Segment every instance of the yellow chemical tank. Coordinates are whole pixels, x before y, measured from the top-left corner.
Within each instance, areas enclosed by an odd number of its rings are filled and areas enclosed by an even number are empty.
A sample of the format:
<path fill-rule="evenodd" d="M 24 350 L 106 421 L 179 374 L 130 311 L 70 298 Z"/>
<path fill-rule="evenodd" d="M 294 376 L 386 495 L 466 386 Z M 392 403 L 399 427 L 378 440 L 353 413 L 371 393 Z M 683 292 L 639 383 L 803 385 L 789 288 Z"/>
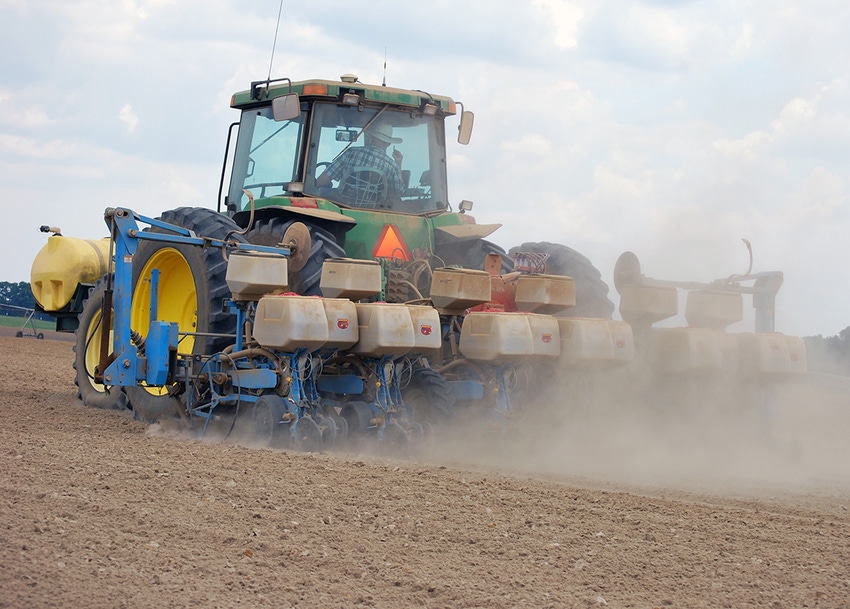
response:
<path fill-rule="evenodd" d="M 49 237 L 47 243 L 36 255 L 31 268 L 31 289 L 36 300 L 41 307 L 48 312 L 59 311 L 71 301 L 79 283 L 93 284 L 108 271 L 109 239 L 88 240 L 55 235 Z"/>

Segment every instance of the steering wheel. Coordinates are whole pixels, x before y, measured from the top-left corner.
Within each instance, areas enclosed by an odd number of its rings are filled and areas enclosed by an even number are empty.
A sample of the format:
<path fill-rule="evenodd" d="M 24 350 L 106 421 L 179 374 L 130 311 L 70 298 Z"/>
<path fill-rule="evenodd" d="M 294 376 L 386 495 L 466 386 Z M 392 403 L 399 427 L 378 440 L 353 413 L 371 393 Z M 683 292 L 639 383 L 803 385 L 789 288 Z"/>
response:
<path fill-rule="evenodd" d="M 318 162 L 315 167 L 315 172 L 316 170 L 315 177 L 317 178 L 324 173 L 317 170 L 322 167 L 327 167 L 331 165 L 331 162 L 325 161 L 323 162 Z"/>

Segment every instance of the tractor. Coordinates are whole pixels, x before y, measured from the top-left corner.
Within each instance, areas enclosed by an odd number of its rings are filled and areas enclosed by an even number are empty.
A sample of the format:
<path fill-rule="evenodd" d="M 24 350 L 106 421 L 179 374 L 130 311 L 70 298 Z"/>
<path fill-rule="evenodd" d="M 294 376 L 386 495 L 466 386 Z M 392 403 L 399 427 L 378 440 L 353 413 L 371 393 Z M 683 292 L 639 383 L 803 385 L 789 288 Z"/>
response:
<path fill-rule="evenodd" d="M 480 226 L 469 213 L 473 204 L 462 200 L 453 214 L 447 187 L 446 119 L 456 114 L 460 104 L 447 97 L 360 83 L 355 75 L 345 74 L 340 81 L 254 82 L 249 90 L 234 95 L 230 106 L 241 111 L 241 120 L 230 127 L 218 205 L 244 232 L 249 243 L 272 245 L 284 242 L 295 246 L 294 263 L 290 265 L 290 285 L 301 294 L 316 294 L 323 260 L 342 256 L 383 261 L 386 281 L 382 297 L 391 303 L 429 295 L 430 268 L 455 265 L 482 270 L 486 254 L 500 254 L 505 272 L 513 271 L 513 262 L 500 247 L 484 239 L 500 227 L 499 223 Z M 578 301 L 571 315 L 592 317 L 610 316 L 614 308 L 607 296 L 608 289 L 585 257 L 561 245 L 526 243 L 521 250 L 550 254 L 549 271 L 577 278 Z M 370 140 L 391 147 L 402 163 L 390 162 L 388 153 L 380 167 L 341 162 L 370 145 Z M 461 110 L 457 141 L 467 145 L 472 131 L 473 113 Z"/>
<path fill-rule="evenodd" d="M 289 251 L 287 277 L 279 282 L 298 295 L 321 295 L 320 282 L 325 261 L 343 259 L 378 261 L 382 283 L 373 300 L 391 303 L 429 300 L 435 268 L 459 268 L 482 270 L 489 255 L 493 276 L 514 272 L 514 256 L 486 239 L 500 224 L 477 224 L 471 214 L 472 202 L 462 200 L 454 213 L 447 193 L 446 120 L 460 113 L 457 142 L 469 143 L 474 115 L 449 97 L 362 83 L 348 73 L 338 81 L 316 80 L 293 82 L 288 79 L 259 81 L 232 97 L 231 105 L 241 116 L 228 130 L 217 209 L 178 208 L 162 212 L 157 220 L 209 239 L 232 240 L 265 247 L 283 246 Z M 130 407 L 141 420 L 156 421 L 178 409 L 177 388 L 139 385 L 112 388 L 94 379 L 101 359 L 98 342 L 110 296 L 104 260 L 109 259 L 106 242 L 81 241 L 55 235 L 33 265 L 32 283 L 37 302 L 57 316 L 57 329 L 78 332 L 75 365 L 80 396 L 86 404 L 108 408 Z M 216 249 L 171 242 L 165 237 L 140 241 L 132 266 L 133 299 L 128 325 L 142 337 L 148 332 L 151 316 L 151 272 L 159 274 L 155 308 L 160 319 L 175 320 L 182 334 L 180 350 L 201 357 L 216 353 L 232 342 L 235 319 L 221 303 L 231 296 L 226 280 L 227 263 Z M 537 260 L 536 271 L 575 278 L 576 299 L 568 315 L 610 318 L 613 309 L 605 283 L 588 259 L 568 247 L 547 243 L 524 243 L 516 250 Z M 447 414 L 459 395 L 466 395 L 462 381 L 451 386 L 427 364 L 410 369 L 405 392 L 425 410 Z M 380 151 L 382 159 L 363 159 L 367 148 Z M 160 225 L 145 230 L 153 234 L 169 232 Z"/>
<path fill-rule="evenodd" d="M 202 432 L 218 424 L 232 431 L 239 421 L 271 444 L 283 437 L 302 447 L 326 446 L 341 436 L 373 433 L 382 441 L 398 445 L 460 414 L 473 413 L 498 426 L 516 418 L 525 397 L 565 370 L 603 383 L 612 369 L 627 370 L 635 359 L 671 361 L 691 368 L 721 370 L 726 350 L 780 354 L 756 372 L 783 373 L 802 369 L 798 342 L 769 337 L 773 320 L 756 338 L 727 336 L 722 329 L 738 320 L 739 278 L 694 298 L 699 331 L 652 329 L 652 324 L 676 314 L 675 287 L 642 285 L 636 264 L 618 264 L 623 322 L 611 318 L 614 308 L 599 272 L 588 259 L 567 246 L 545 242 L 521 244 L 507 252 L 487 239 L 500 224 L 477 225 L 464 199 L 454 212 L 447 193 L 446 120 L 459 114 L 458 143 L 469 143 L 474 115 L 449 97 L 362 83 L 348 73 L 339 80 L 263 80 L 232 96 L 231 105 L 241 116 L 228 130 L 217 208 L 177 207 L 152 219 L 123 208 L 109 208 L 104 215 L 110 238 L 88 242 L 54 233 L 33 263 L 31 285 L 39 308 L 56 316 L 58 331 L 76 331 L 75 366 L 79 397 L 88 407 L 130 409 L 138 419 L 151 422 L 179 418 Z M 753 291 L 763 304 L 766 290 L 774 295 L 781 282 Z M 696 361 L 708 349 L 714 357 Z"/>

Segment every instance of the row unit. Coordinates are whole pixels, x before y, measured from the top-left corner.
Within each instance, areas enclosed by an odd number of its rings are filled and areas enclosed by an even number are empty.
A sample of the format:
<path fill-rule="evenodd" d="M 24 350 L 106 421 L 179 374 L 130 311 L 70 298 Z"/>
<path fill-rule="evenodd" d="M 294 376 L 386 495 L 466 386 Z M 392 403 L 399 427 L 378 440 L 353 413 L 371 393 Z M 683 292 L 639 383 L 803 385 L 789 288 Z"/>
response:
<path fill-rule="evenodd" d="M 355 303 L 347 299 L 323 298 L 286 294 L 264 296 L 258 299 L 252 334 L 262 346 L 285 352 L 300 350 L 345 349 L 357 355 L 372 357 L 414 355 L 427 356 L 439 351 L 442 341 L 439 314 L 433 307 L 390 303 Z M 624 322 L 601 319 L 559 318 L 540 314 L 493 312 L 472 312 L 464 318 L 458 346 L 461 354 L 468 359 L 495 364 L 516 363 L 532 357 L 560 357 L 570 363 L 626 362 L 633 359 L 634 343 L 630 326 Z"/>
<path fill-rule="evenodd" d="M 806 372 L 807 364 L 805 343 L 802 338 L 775 333 L 762 334 L 746 333 L 727 333 L 706 328 L 685 327 L 681 328 L 653 328 L 649 336 L 649 356 L 655 368 L 660 371 L 677 373 L 707 371 L 741 372 L 747 374 L 801 374 Z"/>
<path fill-rule="evenodd" d="M 386 355 L 397 357 L 410 353 L 425 356 L 435 353 L 441 346 L 440 320 L 437 311 L 431 307 L 385 303 L 355 303 L 348 299 L 324 298 L 286 294 L 262 296 L 257 303 L 253 329 L 254 338 L 263 346 L 285 352 L 293 352 L 299 349 L 315 350 L 322 349 L 345 349 L 355 354 L 378 358 Z"/>
<path fill-rule="evenodd" d="M 462 326 L 459 347 L 460 353 L 469 359 L 497 364 L 516 363 L 535 356 L 556 357 L 572 365 L 615 363 L 624 363 L 634 358 L 634 343 L 631 327 L 625 322 L 603 319 L 577 318 L 558 318 L 546 315 L 522 313 L 490 312 L 472 312 L 465 316 Z"/>
<path fill-rule="evenodd" d="M 678 312 L 678 293 L 675 287 L 650 285 L 630 285 L 621 288 L 619 310 L 623 319 L 636 326 L 649 326 L 657 322 L 676 316 Z M 741 293 L 719 290 L 700 289 L 688 291 L 685 310 L 685 318 L 689 326 L 718 329 L 724 328 L 743 319 L 743 297 Z"/>
<path fill-rule="evenodd" d="M 562 362 L 578 367 L 625 363 L 635 360 L 635 344 L 631 326 L 624 321 L 584 318 L 558 318 L 533 314 L 476 312 L 468 314 L 464 320 L 459 347 L 461 353 L 467 358 L 497 364 L 522 361 L 533 356 L 559 357 Z M 686 327 L 682 328 L 654 328 L 649 335 L 647 356 L 655 369 L 662 372 L 682 373 L 705 371 L 739 372 L 746 374 L 790 375 L 806 373 L 807 367 L 806 348 L 802 338 L 780 334 L 730 333 L 704 328 Z"/>

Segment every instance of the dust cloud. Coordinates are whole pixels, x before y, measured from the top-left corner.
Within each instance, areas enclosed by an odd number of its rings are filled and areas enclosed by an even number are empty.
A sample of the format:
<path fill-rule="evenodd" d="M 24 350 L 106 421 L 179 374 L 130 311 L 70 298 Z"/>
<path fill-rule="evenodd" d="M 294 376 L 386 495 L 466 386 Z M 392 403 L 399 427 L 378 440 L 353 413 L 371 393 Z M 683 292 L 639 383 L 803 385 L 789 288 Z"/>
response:
<path fill-rule="evenodd" d="M 450 422 L 435 425 L 429 440 L 416 444 L 408 457 L 416 461 L 523 476 L 552 478 L 575 484 L 683 491 L 741 497 L 822 491 L 850 496 L 850 379 L 816 374 L 769 378 L 744 378 L 729 374 L 660 377 L 634 363 L 622 368 L 578 369 L 554 366 L 517 376 L 512 393 L 513 414 L 506 418 L 494 416 L 493 404 L 461 404 Z M 234 443 L 253 448 L 268 447 L 268 443 L 256 437 L 249 421 L 227 419 L 211 424 L 200 441 Z M 329 452 L 366 457 L 400 457 L 382 450 L 373 437 L 354 436 Z M 187 429 L 185 421 L 174 420 L 151 425 L 147 433 L 198 440 L 199 429 Z"/>
<path fill-rule="evenodd" d="M 530 475 L 551 476 L 590 483 L 628 485 L 719 494 L 750 496 L 821 489 L 850 493 L 850 383 L 829 385 L 813 374 L 786 378 L 742 378 L 720 375 L 664 378 L 636 368 L 579 371 L 556 367 L 544 374 L 545 387 L 528 387 L 517 396 L 525 402 L 503 427 L 482 423 L 481 417 L 471 416 L 435 444 L 431 457 L 453 463 Z"/>

